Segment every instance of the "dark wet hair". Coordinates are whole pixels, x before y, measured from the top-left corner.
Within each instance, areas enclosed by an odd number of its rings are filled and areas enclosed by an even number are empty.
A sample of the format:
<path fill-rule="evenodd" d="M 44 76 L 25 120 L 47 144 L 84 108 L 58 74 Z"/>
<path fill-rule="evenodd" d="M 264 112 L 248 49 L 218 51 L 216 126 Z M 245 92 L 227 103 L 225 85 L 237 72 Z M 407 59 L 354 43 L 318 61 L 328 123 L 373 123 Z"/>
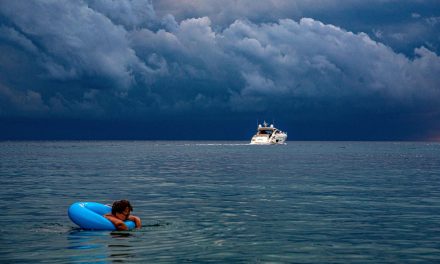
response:
<path fill-rule="evenodd" d="M 133 208 L 128 200 L 118 200 L 120 201 L 115 201 L 112 206 L 112 214 L 115 215 L 117 213 L 123 213 L 126 208 L 128 207 L 131 213 L 132 210 L 133 212 Z"/>

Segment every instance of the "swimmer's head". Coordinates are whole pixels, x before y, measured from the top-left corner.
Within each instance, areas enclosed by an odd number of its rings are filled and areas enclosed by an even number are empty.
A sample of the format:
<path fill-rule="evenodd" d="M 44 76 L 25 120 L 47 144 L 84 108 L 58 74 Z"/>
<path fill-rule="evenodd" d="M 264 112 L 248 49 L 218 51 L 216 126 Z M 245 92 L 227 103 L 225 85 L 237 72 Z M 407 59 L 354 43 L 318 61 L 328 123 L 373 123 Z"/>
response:
<path fill-rule="evenodd" d="M 128 200 L 118 200 L 120 201 L 115 201 L 112 206 L 112 214 L 118 218 L 122 220 L 126 220 L 130 214 L 131 211 L 133 211 L 133 208 Z"/>

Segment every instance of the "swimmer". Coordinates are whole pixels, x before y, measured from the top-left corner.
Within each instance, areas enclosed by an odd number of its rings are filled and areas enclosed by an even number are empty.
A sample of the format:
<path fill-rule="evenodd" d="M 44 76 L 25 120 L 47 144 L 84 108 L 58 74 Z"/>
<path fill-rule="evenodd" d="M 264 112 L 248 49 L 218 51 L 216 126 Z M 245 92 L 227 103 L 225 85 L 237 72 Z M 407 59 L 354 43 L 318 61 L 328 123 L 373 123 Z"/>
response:
<path fill-rule="evenodd" d="M 104 217 L 111 221 L 118 231 L 119 230 L 128 230 L 127 226 L 125 225 L 124 221 L 129 220 L 133 221 L 135 223 L 136 227 L 137 228 L 141 228 L 141 221 L 139 217 L 130 214 L 133 210 L 133 208 L 128 200 L 122 200 L 118 201 L 115 201 L 112 206 L 112 210 L 110 214 L 105 214 Z"/>

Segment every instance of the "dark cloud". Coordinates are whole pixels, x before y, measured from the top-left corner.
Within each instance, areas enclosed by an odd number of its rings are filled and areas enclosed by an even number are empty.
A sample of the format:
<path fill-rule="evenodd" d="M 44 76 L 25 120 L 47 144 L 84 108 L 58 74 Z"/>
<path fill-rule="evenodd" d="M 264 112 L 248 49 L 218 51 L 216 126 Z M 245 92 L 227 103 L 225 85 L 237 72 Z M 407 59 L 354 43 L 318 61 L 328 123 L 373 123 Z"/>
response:
<path fill-rule="evenodd" d="M 74 120 L 81 127 L 96 121 L 108 128 L 115 122 L 128 127 L 142 123 L 142 129 L 147 129 L 152 122 L 165 128 L 177 125 L 183 130 L 198 129 L 198 139 L 207 134 L 215 135 L 215 127 L 231 123 L 239 127 L 241 123 L 260 118 L 275 119 L 297 133 L 297 138 L 312 139 L 402 139 L 409 138 L 418 139 L 436 136 L 440 114 L 440 57 L 436 54 L 438 39 L 425 38 L 425 43 L 412 41 L 435 30 L 439 17 L 425 9 L 432 1 L 421 1 L 422 8 L 411 4 L 402 15 L 409 26 L 404 31 L 395 29 L 399 19 L 391 20 L 371 16 L 371 29 L 365 33 L 349 30 L 364 27 L 369 20 L 365 18 L 359 25 L 332 18 L 338 23 L 329 23 L 331 13 L 337 14 L 345 10 L 371 10 L 363 1 L 338 2 L 334 1 L 221 1 L 184 1 L 177 4 L 172 1 L 104 0 L 78 1 L 0 1 L 0 54 L 0 111 L 0 117 L 9 127 L 21 128 L 14 120 L 42 120 L 46 123 L 55 120 L 67 130 L 72 130 L 65 120 Z M 392 34 L 412 47 L 411 52 L 400 53 L 395 51 Z M 396 4 L 396 1 L 376 1 L 369 4 L 378 7 Z M 167 138 L 179 138 L 177 131 L 163 134 Z M 119 129 L 120 134 L 132 135 L 126 130 Z M 311 14 L 312 18 L 302 18 L 305 14 Z"/>

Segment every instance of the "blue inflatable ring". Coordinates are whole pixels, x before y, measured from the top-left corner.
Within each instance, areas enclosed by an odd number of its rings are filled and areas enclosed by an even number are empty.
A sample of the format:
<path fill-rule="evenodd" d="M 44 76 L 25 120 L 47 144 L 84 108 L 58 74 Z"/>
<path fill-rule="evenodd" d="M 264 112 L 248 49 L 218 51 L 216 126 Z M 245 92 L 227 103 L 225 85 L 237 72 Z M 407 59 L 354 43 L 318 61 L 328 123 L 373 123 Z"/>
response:
<path fill-rule="evenodd" d="M 107 230 L 111 231 L 116 229 L 112 222 L 105 218 L 103 215 L 111 213 L 111 207 L 106 205 L 94 202 L 76 202 L 69 207 L 68 211 L 68 215 L 72 222 L 84 229 L 91 230 Z M 135 228 L 135 222 L 128 220 L 124 222 L 129 229 Z"/>

